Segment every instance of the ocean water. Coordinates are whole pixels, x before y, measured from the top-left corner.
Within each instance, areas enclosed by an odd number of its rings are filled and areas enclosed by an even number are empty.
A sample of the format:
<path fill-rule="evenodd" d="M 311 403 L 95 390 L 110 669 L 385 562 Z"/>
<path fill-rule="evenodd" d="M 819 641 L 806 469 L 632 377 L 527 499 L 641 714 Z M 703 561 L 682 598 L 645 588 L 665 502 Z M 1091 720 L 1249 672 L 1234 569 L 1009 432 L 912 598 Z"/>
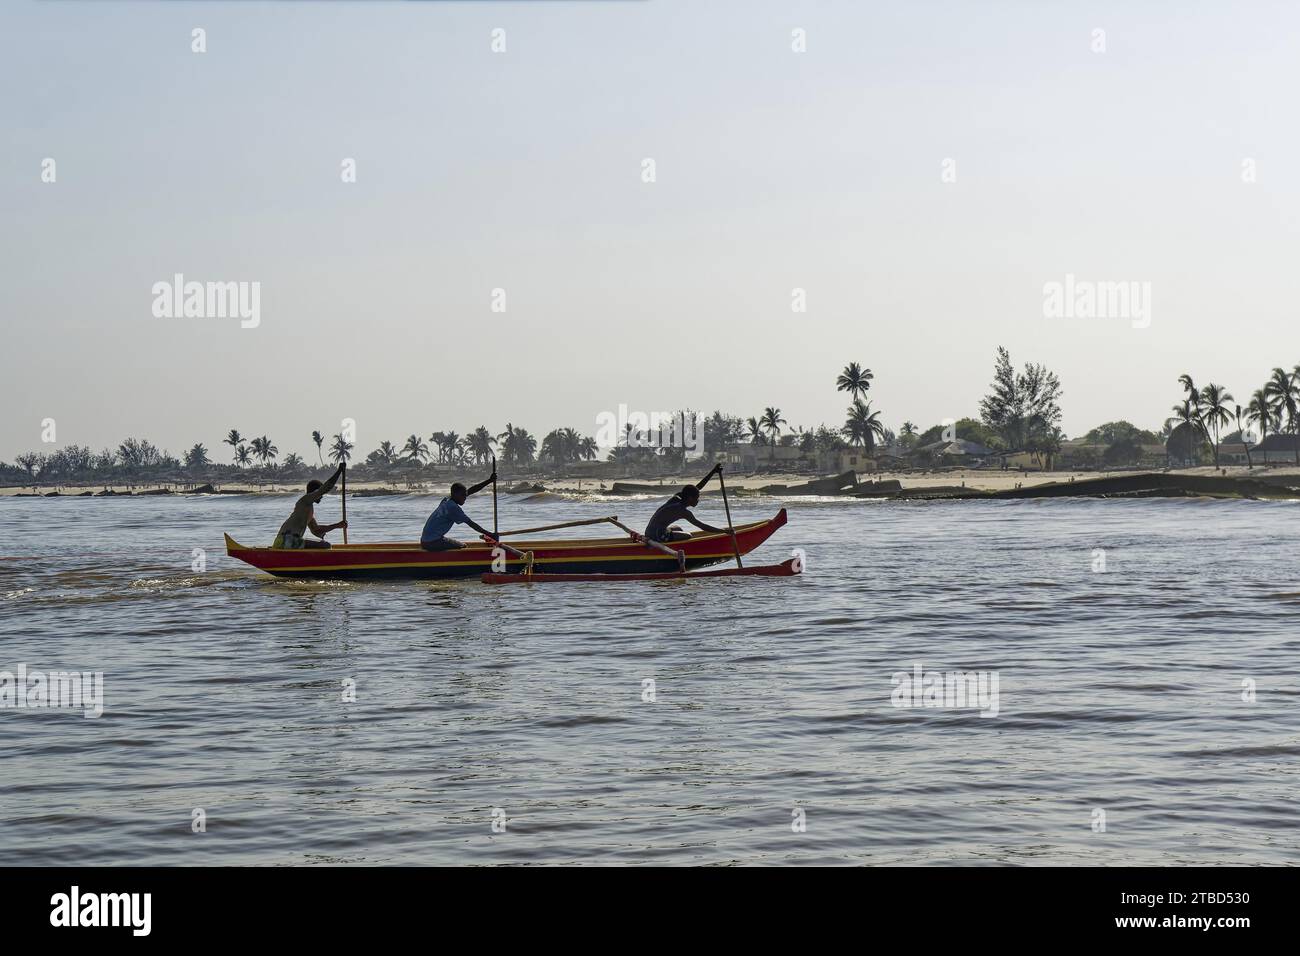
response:
<path fill-rule="evenodd" d="M 802 578 L 494 587 L 476 583 L 323 583 L 278 581 L 224 556 L 223 530 L 246 543 L 269 542 L 292 500 L 254 497 L 0 500 L 0 670 L 103 672 L 103 715 L 88 720 L 79 709 L 0 708 L 0 825 L 9 864 L 1283 864 L 1300 862 L 1300 597 L 1295 542 L 1300 503 L 1186 500 L 899 503 L 746 499 L 732 509 L 738 523 L 790 507 L 790 522 L 747 562 L 776 562 L 803 548 L 808 568 Z M 437 498 L 409 496 L 350 501 L 352 540 L 414 539 Z M 895 706 L 914 671 L 981 672 L 997 706 Z M 652 500 L 503 501 L 503 528 L 608 514 L 643 524 Z M 701 517 L 721 522 L 719 503 L 706 498 Z M 471 499 L 470 513 L 490 519 L 490 501 Z"/>

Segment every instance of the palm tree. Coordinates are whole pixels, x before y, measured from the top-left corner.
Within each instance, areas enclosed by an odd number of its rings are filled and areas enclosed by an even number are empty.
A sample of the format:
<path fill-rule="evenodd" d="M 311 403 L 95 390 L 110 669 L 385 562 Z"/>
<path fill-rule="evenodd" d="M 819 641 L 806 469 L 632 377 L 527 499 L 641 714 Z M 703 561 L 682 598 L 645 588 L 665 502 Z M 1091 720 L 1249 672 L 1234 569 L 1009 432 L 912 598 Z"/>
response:
<path fill-rule="evenodd" d="M 1170 443 L 1179 428 L 1185 428 L 1188 439 L 1188 459 L 1194 456 L 1198 441 L 1197 437 L 1198 433 L 1203 435 L 1205 431 L 1203 422 L 1199 413 L 1193 406 L 1190 396 L 1180 404 L 1172 406 L 1173 416 L 1167 420 L 1167 424 L 1171 426 Z"/>
<path fill-rule="evenodd" d="M 292 473 L 301 470 L 306 462 L 296 453 L 291 452 L 284 460 L 281 465 L 282 470 L 286 473 Z"/>
<path fill-rule="evenodd" d="M 885 430 L 878 413 L 871 411 L 870 404 L 854 398 L 853 404 L 847 409 L 847 418 L 843 431 L 852 444 L 862 443 L 868 452 L 874 451 L 876 438 L 883 439 Z"/>
<path fill-rule="evenodd" d="M 554 429 L 544 437 L 538 459 L 544 460 L 548 459 L 559 466 L 567 460 L 563 437 L 559 429 Z"/>
<path fill-rule="evenodd" d="M 1251 460 L 1250 447 L 1244 425 L 1244 421 L 1248 410 L 1244 408 L 1239 404 L 1235 404 L 1233 412 L 1233 417 L 1237 426 L 1238 437 L 1246 451 L 1248 462 L 1248 468 L 1253 469 L 1253 463 Z"/>
<path fill-rule="evenodd" d="M 1228 410 L 1227 403 L 1233 400 L 1233 396 L 1222 386 L 1210 383 L 1201 390 L 1201 401 L 1203 409 L 1203 419 L 1207 431 L 1213 428 L 1213 443 L 1215 467 L 1219 468 L 1219 438 L 1220 428 L 1231 420 L 1231 415 Z"/>
<path fill-rule="evenodd" d="M 240 444 L 235 451 L 235 462 L 237 466 L 242 467 L 247 466 L 251 463 L 252 457 L 247 446 Z"/>
<path fill-rule="evenodd" d="M 204 445 L 197 443 L 188 451 L 184 454 L 184 461 L 187 468 L 195 469 L 202 468 L 210 463 L 207 456 L 208 452 Z"/>
<path fill-rule="evenodd" d="M 229 445 L 235 450 L 245 440 L 237 430 L 231 429 L 223 442 Z M 238 460 L 235 461 L 238 465 Z"/>
<path fill-rule="evenodd" d="M 409 460 L 416 461 L 421 463 L 428 458 L 429 453 L 429 449 L 427 444 L 423 442 L 419 436 L 415 434 L 411 434 L 406 441 L 404 446 L 402 452 Z"/>
<path fill-rule="evenodd" d="M 337 464 L 350 460 L 352 451 L 354 447 L 353 443 L 346 441 L 341 434 L 335 434 L 331 444 L 331 459 Z"/>
<path fill-rule="evenodd" d="M 267 436 L 251 439 L 252 453 L 259 460 L 264 467 L 278 455 L 278 448 L 271 443 L 270 439 Z"/>
<path fill-rule="evenodd" d="M 594 438 L 590 436 L 585 436 L 580 439 L 577 448 L 577 453 L 580 458 L 585 461 L 591 461 L 597 458 L 599 448 Z"/>
<path fill-rule="evenodd" d="M 445 463 L 445 443 L 446 433 L 442 431 L 435 431 L 430 435 L 430 440 L 433 445 L 438 451 L 438 463 Z"/>
<path fill-rule="evenodd" d="M 513 463 L 528 463 L 532 462 L 537 445 L 536 440 L 523 427 L 516 427 L 508 422 L 505 433 L 500 434 L 502 454 L 505 461 Z"/>
<path fill-rule="evenodd" d="M 322 446 L 324 441 L 324 437 L 320 431 L 314 430 L 311 434 L 311 438 L 318 450 L 318 459 L 323 467 L 323 458 L 321 452 Z"/>
<path fill-rule="evenodd" d="M 450 431 L 444 434 L 442 446 L 445 450 L 445 458 L 451 462 L 455 463 L 456 454 L 460 446 L 461 436 L 454 431 Z"/>
<path fill-rule="evenodd" d="M 773 459 L 775 456 L 775 449 L 782 425 L 787 423 L 785 419 L 781 417 L 780 409 L 770 406 L 765 409 L 760 421 L 762 428 L 770 434 Z"/>
<path fill-rule="evenodd" d="M 469 452 L 473 455 L 475 464 L 479 464 L 492 456 L 496 440 L 484 426 L 480 425 L 475 430 L 466 440 Z"/>
<path fill-rule="evenodd" d="M 1263 389 L 1257 389 L 1253 394 L 1246 408 L 1246 418 L 1247 422 L 1258 425 L 1260 429 L 1259 442 L 1263 441 L 1267 436 L 1269 428 L 1274 425 L 1274 412 L 1268 396 Z"/>
<path fill-rule="evenodd" d="M 1186 398 L 1190 403 L 1192 408 L 1199 413 L 1200 394 L 1196 387 L 1192 378 L 1189 374 L 1185 373 L 1179 377 L 1179 382 L 1184 389 Z"/>
<path fill-rule="evenodd" d="M 1285 419 L 1287 432 L 1296 437 L 1297 413 L 1300 408 L 1300 388 L 1297 384 L 1297 377 L 1294 373 L 1290 374 L 1279 367 L 1273 369 L 1272 374 L 1265 386 L 1264 391 L 1272 407 L 1276 430 L 1281 431 Z M 1296 464 L 1300 466 L 1300 437 L 1295 441 Z"/>
<path fill-rule="evenodd" d="M 874 376 L 870 369 L 864 369 L 856 362 L 851 362 L 844 369 L 837 378 L 837 391 L 848 391 L 854 400 L 865 394 L 870 387 L 870 383 Z"/>

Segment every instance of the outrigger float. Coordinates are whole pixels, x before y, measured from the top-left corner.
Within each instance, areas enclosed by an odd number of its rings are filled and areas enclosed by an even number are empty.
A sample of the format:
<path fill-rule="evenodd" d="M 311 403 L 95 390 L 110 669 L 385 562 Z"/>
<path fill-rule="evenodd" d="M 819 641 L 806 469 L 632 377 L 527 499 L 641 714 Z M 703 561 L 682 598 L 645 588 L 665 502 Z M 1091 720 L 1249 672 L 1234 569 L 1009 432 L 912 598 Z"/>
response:
<path fill-rule="evenodd" d="M 504 546 L 495 556 L 493 543 L 469 544 L 460 550 L 426 552 L 416 543 L 343 544 L 324 549 L 281 549 L 243 546 L 226 534 L 227 554 L 276 577 L 316 579 L 383 579 L 412 580 L 480 577 L 485 583 L 656 580 L 744 576 L 786 577 L 802 571 L 795 559 L 771 566 L 741 567 L 739 557 L 755 550 L 788 521 L 786 509 L 781 509 L 773 518 L 736 527 L 725 533 L 695 532 L 690 538 L 663 545 L 647 542 L 612 516 L 502 533 L 501 537 L 607 522 L 627 532 L 625 537 L 611 538 L 521 540 Z M 711 571 L 692 571 L 735 559 L 738 567 Z"/>

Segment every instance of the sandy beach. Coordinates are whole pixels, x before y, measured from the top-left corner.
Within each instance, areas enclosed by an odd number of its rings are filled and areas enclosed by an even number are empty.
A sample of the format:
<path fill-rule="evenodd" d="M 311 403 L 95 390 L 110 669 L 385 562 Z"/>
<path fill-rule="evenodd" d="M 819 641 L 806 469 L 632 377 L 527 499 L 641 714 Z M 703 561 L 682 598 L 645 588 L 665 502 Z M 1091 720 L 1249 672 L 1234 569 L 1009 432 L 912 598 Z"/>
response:
<path fill-rule="evenodd" d="M 1133 470 L 1099 471 L 1026 471 L 981 469 L 938 469 L 923 471 L 890 471 L 859 475 L 859 481 L 898 481 L 904 490 L 963 487 L 976 491 L 996 492 L 1040 485 L 1138 474 Z M 667 477 L 630 474 L 616 478 L 595 479 L 558 476 L 513 476 L 502 474 L 499 491 L 504 494 L 517 485 L 540 485 L 547 491 L 570 496 L 609 493 L 615 482 L 662 486 L 667 497 L 683 484 L 698 479 L 693 475 Z M 38 485 L 34 489 L 30 486 L 0 488 L 0 496 L 47 496 L 56 491 L 61 496 L 94 496 L 106 490 L 115 495 L 144 495 L 164 492 L 191 493 L 202 485 L 186 483 L 93 485 Z M 379 480 L 348 481 L 349 496 L 379 493 L 445 495 L 451 480 L 473 480 L 474 474 L 469 472 L 459 478 L 449 475 L 412 484 Z M 1300 476 L 1300 467 L 1290 466 L 1263 467 L 1229 466 L 1218 469 L 1209 466 L 1165 471 L 1164 475 L 1219 476 L 1234 478 Z M 728 489 L 753 494 L 768 486 L 800 485 L 815 477 L 804 474 L 762 474 L 727 475 Z M 293 495 L 301 492 L 302 482 L 214 482 L 215 493 L 224 494 Z M 717 493 L 715 482 L 704 491 Z"/>

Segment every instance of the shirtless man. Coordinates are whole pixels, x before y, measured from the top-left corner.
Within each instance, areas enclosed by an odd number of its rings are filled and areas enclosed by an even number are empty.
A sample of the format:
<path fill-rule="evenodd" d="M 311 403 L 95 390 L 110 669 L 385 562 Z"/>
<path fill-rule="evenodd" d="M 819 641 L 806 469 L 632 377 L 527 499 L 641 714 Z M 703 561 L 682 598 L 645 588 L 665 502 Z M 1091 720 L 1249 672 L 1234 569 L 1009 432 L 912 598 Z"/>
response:
<path fill-rule="evenodd" d="M 327 548 L 331 545 L 323 539 L 328 532 L 348 527 L 344 520 L 327 526 L 317 525 L 314 514 L 314 505 L 330 492 L 347 466 L 341 462 L 338 468 L 324 483 L 314 479 L 308 482 L 305 495 L 299 498 L 290 517 L 285 521 L 276 537 L 272 547 L 286 549 Z M 309 529 L 322 540 L 305 539 L 303 535 Z"/>
<path fill-rule="evenodd" d="M 696 519 L 689 509 L 698 504 L 700 496 L 699 492 L 714 475 L 721 472 L 723 465 L 717 464 L 704 478 L 694 485 L 687 485 L 665 503 L 657 509 L 646 528 L 644 536 L 651 541 L 666 542 L 684 540 L 690 537 L 689 533 L 670 528 L 673 521 L 684 520 L 707 532 L 718 533 L 726 533 L 726 529 L 715 528 Z"/>

